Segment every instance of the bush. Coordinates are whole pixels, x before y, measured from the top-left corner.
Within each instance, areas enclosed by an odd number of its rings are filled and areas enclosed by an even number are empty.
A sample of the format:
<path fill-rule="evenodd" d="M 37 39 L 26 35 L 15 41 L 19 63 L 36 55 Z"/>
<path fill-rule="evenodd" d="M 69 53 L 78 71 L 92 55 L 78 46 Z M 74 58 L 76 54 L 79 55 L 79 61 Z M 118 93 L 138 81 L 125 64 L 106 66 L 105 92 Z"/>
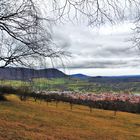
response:
<path fill-rule="evenodd" d="M 0 93 L 0 101 L 6 101 L 6 99 L 4 95 Z"/>

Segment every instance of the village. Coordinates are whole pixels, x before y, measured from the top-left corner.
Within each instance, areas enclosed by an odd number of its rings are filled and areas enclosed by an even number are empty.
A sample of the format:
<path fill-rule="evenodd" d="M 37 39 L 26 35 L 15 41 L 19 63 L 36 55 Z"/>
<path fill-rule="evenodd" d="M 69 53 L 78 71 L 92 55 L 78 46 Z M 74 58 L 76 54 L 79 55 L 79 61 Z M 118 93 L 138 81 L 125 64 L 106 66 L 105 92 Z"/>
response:
<path fill-rule="evenodd" d="M 113 93 L 109 92 L 111 93 L 108 92 L 96 94 L 94 93 L 81 93 L 69 91 L 65 91 L 61 92 L 57 91 L 48 91 L 50 92 L 45 91 L 43 92 L 42 93 L 42 94 L 46 94 L 46 95 L 50 94 L 54 94 L 63 95 L 67 97 L 69 97 L 73 99 L 79 99 L 85 101 L 83 100 L 98 101 L 117 101 L 128 102 L 134 104 L 139 104 L 140 102 L 140 96 L 139 94 L 125 93 Z M 40 94 L 40 92 L 37 93 Z"/>

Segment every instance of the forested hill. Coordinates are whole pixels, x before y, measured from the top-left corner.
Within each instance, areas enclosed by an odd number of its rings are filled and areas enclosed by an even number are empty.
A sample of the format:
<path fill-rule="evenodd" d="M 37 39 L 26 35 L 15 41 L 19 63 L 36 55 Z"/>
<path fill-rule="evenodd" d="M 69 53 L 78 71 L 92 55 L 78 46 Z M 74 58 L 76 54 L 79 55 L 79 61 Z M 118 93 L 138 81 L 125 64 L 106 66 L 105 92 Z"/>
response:
<path fill-rule="evenodd" d="M 28 80 L 32 78 L 60 78 L 67 77 L 67 75 L 62 72 L 58 70 L 53 68 L 47 69 L 35 69 L 23 68 L 15 67 L 17 68 L 9 67 L 7 68 L 0 68 L 0 79 L 3 80 L 1 79 L 8 80 Z"/>

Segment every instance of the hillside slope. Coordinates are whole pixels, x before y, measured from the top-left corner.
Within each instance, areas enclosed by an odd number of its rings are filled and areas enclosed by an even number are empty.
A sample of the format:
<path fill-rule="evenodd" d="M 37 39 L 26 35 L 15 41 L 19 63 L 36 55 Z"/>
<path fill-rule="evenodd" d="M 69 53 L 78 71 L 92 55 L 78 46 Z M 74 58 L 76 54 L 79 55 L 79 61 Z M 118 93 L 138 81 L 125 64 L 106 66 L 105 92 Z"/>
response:
<path fill-rule="evenodd" d="M 17 67 L 15 68 L 12 67 L 8 68 L 0 68 L 0 79 L 9 80 L 28 80 L 32 78 L 60 78 L 68 76 L 62 72 L 58 70 L 53 68 L 47 69 L 38 69 L 40 70 L 35 69 L 21 68 Z"/>
<path fill-rule="evenodd" d="M 10 139 L 19 140 L 48 140 L 140 140 L 140 115 L 133 114 L 129 113 L 118 112 L 115 118 L 112 111 L 107 111 L 94 109 L 92 113 L 89 112 L 89 108 L 82 106 L 75 105 L 71 112 L 69 104 L 59 103 L 57 109 L 55 103 L 49 103 L 48 105 L 44 102 L 38 102 L 36 103 L 30 100 L 25 102 L 21 102 L 16 96 L 12 95 L 13 96 L 7 96 L 8 102 L 0 102 L 0 140 L 12 140 Z"/>

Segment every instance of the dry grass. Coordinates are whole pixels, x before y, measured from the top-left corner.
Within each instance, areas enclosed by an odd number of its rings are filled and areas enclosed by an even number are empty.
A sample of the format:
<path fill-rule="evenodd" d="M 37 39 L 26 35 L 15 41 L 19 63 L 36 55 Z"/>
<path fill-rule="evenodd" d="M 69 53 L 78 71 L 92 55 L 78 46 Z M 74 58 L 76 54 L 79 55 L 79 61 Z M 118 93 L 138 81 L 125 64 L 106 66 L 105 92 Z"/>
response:
<path fill-rule="evenodd" d="M 133 114 L 129 113 L 118 112 L 115 118 L 112 111 L 107 111 L 95 109 L 90 114 L 89 108 L 82 106 L 75 105 L 71 112 L 69 104 L 63 103 L 59 103 L 57 109 L 54 103 L 49 103 L 48 107 L 46 102 L 38 102 L 36 103 L 32 101 L 21 102 L 16 96 L 12 95 L 7 96 L 8 102 L 0 102 L 0 140 L 140 140 L 140 115 Z"/>

